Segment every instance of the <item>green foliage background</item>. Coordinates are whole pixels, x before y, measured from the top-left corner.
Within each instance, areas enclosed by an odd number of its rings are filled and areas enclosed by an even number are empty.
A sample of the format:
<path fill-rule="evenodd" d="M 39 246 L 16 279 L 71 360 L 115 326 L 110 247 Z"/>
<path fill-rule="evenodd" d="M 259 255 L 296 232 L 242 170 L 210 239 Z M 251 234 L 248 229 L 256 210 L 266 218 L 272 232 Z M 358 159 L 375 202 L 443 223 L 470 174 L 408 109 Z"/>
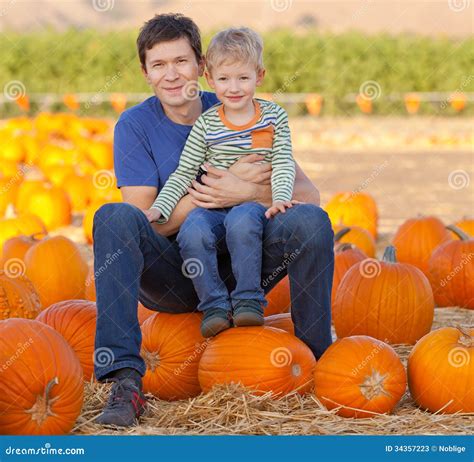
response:
<path fill-rule="evenodd" d="M 360 33 L 347 33 L 340 35 L 319 34 L 315 31 L 297 35 L 287 30 L 279 30 L 264 35 L 267 75 L 261 91 L 274 93 L 301 92 L 318 92 L 324 96 L 324 114 L 358 113 L 354 104 L 343 100 L 348 93 L 357 93 L 363 81 L 375 80 L 383 92 L 373 107 L 376 114 L 404 113 L 403 102 L 389 101 L 387 95 L 414 91 L 433 92 L 474 91 L 474 37 L 461 41 L 443 37 L 435 38 L 412 36 L 364 35 Z M 141 74 L 135 46 L 136 32 L 128 31 L 101 33 L 94 30 L 71 30 L 63 33 L 51 31 L 18 35 L 12 33 L 0 36 L 1 61 L 0 72 L 2 86 L 13 80 L 19 80 L 25 85 L 28 93 L 105 92 L 150 92 Z M 423 104 L 421 112 L 434 113 L 440 111 L 439 105 Z M 211 34 L 203 38 L 204 46 L 208 44 Z M 442 113 L 454 113 L 449 107 Z"/>

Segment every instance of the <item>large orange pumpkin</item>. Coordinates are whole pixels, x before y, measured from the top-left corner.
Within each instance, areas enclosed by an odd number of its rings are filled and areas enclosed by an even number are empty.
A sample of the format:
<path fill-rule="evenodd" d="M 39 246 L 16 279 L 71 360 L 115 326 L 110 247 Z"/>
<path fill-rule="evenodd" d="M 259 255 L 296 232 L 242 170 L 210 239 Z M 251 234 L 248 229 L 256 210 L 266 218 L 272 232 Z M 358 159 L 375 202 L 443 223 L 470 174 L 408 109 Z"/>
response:
<path fill-rule="evenodd" d="M 251 327 L 231 328 L 212 338 L 201 359 L 199 366 L 199 381 L 204 392 L 210 391 L 215 384 L 239 383 L 259 393 L 272 392 L 276 398 L 296 390 L 302 395 L 312 388 L 312 373 L 316 361 L 310 349 L 300 340 L 294 336 L 279 329 L 264 326 L 262 327 Z"/>
<path fill-rule="evenodd" d="M 48 167 L 44 173 L 49 181 L 55 186 L 62 187 L 62 186 L 67 176 L 75 176 L 76 174 L 75 168 L 71 165 L 53 165 Z"/>
<path fill-rule="evenodd" d="M 474 219 L 465 217 L 464 218 L 455 223 L 456 228 L 460 229 L 465 232 L 468 236 L 474 237 Z M 454 233 L 453 232 L 452 237 L 459 240 L 459 236 Z"/>
<path fill-rule="evenodd" d="M 74 352 L 61 335 L 48 326 L 35 320 L 17 319 L 9 319 L 0 322 L 0 363 L 3 367 L 0 377 L 0 435 L 60 435 L 69 433 L 81 411 L 83 400 L 83 381 L 81 365 Z"/>
<path fill-rule="evenodd" d="M 294 335 L 294 325 L 291 317 L 291 313 L 281 313 L 279 314 L 272 315 L 264 318 L 264 325 L 270 327 L 281 329 L 293 335 Z"/>
<path fill-rule="evenodd" d="M 23 261 L 26 253 L 31 247 L 41 240 L 42 234 L 30 236 L 21 235 L 8 239 L 3 245 L 3 265 L 9 260 L 14 259 Z"/>
<path fill-rule="evenodd" d="M 343 277 L 346 273 L 353 265 L 366 259 L 367 257 L 364 253 L 352 244 L 346 243 L 344 244 L 339 244 L 335 247 L 334 270 L 331 300 L 333 305 L 335 300 L 338 288 Z"/>
<path fill-rule="evenodd" d="M 474 414 L 474 329 L 459 329 L 451 327 L 445 327 L 431 332 L 423 337 L 412 350 L 408 359 L 408 382 L 410 393 L 419 406 L 432 412 L 452 413 L 459 412 Z"/>
<path fill-rule="evenodd" d="M 372 417 L 376 414 L 390 413 L 404 394 L 407 382 L 405 370 L 399 358 L 393 348 L 381 341 L 367 336 L 354 336 L 341 339 L 330 346 L 317 362 L 314 373 L 315 393 L 317 397 L 329 410 L 337 408 L 337 414 L 346 417 L 354 417 L 359 418 Z"/>
<path fill-rule="evenodd" d="M 437 246 L 452 239 L 441 220 L 432 216 L 409 219 L 402 224 L 398 229 L 393 239 L 393 245 L 396 247 L 398 260 L 405 263 L 409 263 L 420 269 L 427 276 L 429 275 L 428 264 L 432 253 Z"/>
<path fill-rule="evenodd" d="M 43 187 L 33 191 L 30 197 L 25 199 L 24 208 L 20 211 L 34 214 L 41 218 L 48 230 L 52 230 L 62 226 L 70 225 L 72 219 L 71 212 L 71 204 L 68 196 L 63 189 L 45 184 Z"/>
<path fill-rule="evenodd" d="M 198 313 L 170 314 L 166 313 L 156 313 L 145 321 L 142 326 L 142 344 L 141 355 L 147 366 L 146 374 L 143 378 L 143 388 L 145 392 L 150 392 L 161 399 L 170 400 L 184 399 L 198 395 L 201 391 L 198 378 L 198 364 L 202 354 L 208 344 L 200 334 L 200 327 L 202 315 Z"/>
<path fill-rule="evenodd" d="M 117 184 L 115 174 L 110 170 L 99 170 L 94 172 L 93 176 L 92 181 L 93 188 L 91 189 L 92 201 L 96 201 L 101 200 L 108 202 L 121 202 L 121 194 L 119 189 L 117 188 Z"/>
<path fill-rule="evenodd" d="M 367 230 L 375 240 L 377 237 L 377 231 L 378 213 L 375 201 L 371 195 L 361 192 L 341 192 L 334 195 L 326 205 L 325 209 L 329 216 L 332 224 L 342 224 L 348 226 L 358 226 Z"/>
<path fill-rule="evenodd" d="M 19 163 L 24 161 L 25 154 L 18 136 L 17 136 L 12 132 L 9 133 L 5 130 L 0 138 L 0 160 L 4 161 L 5 160 L 14 162 Z M 27 97 L 25 97 L 16 99 L 17 105 L 18 103 L 21 108 L 21 104 L 24 100 L 26 102 Z"/>
<path fill-rule="evenodd" d="M 78 175 L 74 173 L 66 176 L 60 186 L 65 190 L 69 197 L 73 211 L 82 213 L 90 202 L 91 196 L 92 181 L 89 175 Z"/>
<path fill-rule="evenodd" d="M 64 146 L 60 146 L 56 144 L 48 144 L 43 148 L 37 163 L 41 170 L 46 174 L 52 169 L 58 166 L 75 166 L 80 160 L 84 158 L 78 151 L 77 147 L 73 148 Z"/>
<path fill-rule="evenodd" d="M 46 235 L 46 229 L 40 218 L 37 217 L 31 214 L 24 214 L 17 217 L 0 220 L 0 257 L 2 257 L 3 245 L 6 240 L 19 235 L 34 235 L 32 234 Z"/>
<path fill-rule="evenodd" d="M 28 250 L 25 256 L 26 274 L 33 283 L 39 295 L 44 308 L 56 302 L 73 299 L 83 299 L 88 267 L 85 259 L 81 254 L 77 245 L 69 239 L 63 236 L 47 237 L 36 244 Z"/>
<path fill-rule="evenodd" d="M 349 243 L 353 244 L 364 253 L 368 257 L 373 258 L 375 257 L 376 245 L 374 239 L 368 231 L 362 228 L 355 226 L 349 227 L 342 225 L 337 225 L 333 228 L 335 233 L 334 240 L 335 243 Z"/>
<path fill-rule="evenodd" d="M 20 273 L 11 274 L 7 274 L 2 270 L 0 270 L 0 320 L 11 318 L 23 318 L 32 319 L 36 318 L 41 309 L 41 303 L 38 294 L 29 279 Z"/>
<path fill-rule="evenodd" d="M 158 312 L 155 311 L 147 308 L 139 302 L 138 305 L 138 309 L 137 313 L 139 324 L 142 325 L 146 320 Z"/>
<path fill-rule="evenodd" d="M 382 261 L 367 259 L 352 266 L 347 272 L 340 283 L 333 306 L 334 324 L 338 337 L 345 337 L 355 335 L 367 335 L 389 343 L 397 343 L 413 344 L 431 329 L 434 313 L 434 301 L 431 287 L 428 280 L 420 270 L 411 265 L 396 262 L 394 247 L 387 247 Z"/>
<path fill-rule="evenodd" d="M 429 263 L 429 275 L 433 290 L 435 301 L 438 306 L 457 306 L 474 309 L 474 238 L 470 238 L 465 232 L 453 226 L 448 226 L 448 229 L 455 233 L 459 239 L 445 243 L 436 248 L 431 257 Z"/>
<path fill-rule="evenodd" d="M 24 170 L 19 163 L 13 160 L 2 159 L 2 161 L 0 164 L 0 176 L 4 179 L 13 179 L 13 183 L 18 183 L 24 175 Z M 12 184 L 11 182 L 8 184 Z"/>
<path fill-rule="evenodd" d="M 56 303 L 43 310 L 38 316 L 37 320 L 43 322 L 53 328 L 62 335 L 75 352 L 81 364 L 85 380 L 89 381 L 93 375 L 94 369 L 94 347 L 97 313 L 95 303 L 83 300 L 68 300 Z"/>
<path fill-rule="evenodd" d="M 266 296 L 268 303 L 264 310 L 265 316 L 269 316 L 275 314 L 284 313 L 290 311 L 291 304 L 290 289 L 289 277 L 285 276 L 282 280 L 278 282 L 275 286 Z"/>
<path fill-rule="evenodd" d="M 45 183 L 43 180 L 33 179 L 35 180 L 26 180 L 21 183 L 18 190 L 18 194 L 16 199 L 15 208 L 17 212 L 21 213 L 25 212 L 28 208 L 28 204 L 33 194 L 44 189 Z"/>
<path fill-rule="evenodd" d="M 86 154 L 89 160 L 93 162 L 97 169 L 109 169 L 109 170 L 113 168 L 113 151 L 111 142 L 103 141 L 97 141 L 89 140 L 86 144 L 87 150 Z"/>

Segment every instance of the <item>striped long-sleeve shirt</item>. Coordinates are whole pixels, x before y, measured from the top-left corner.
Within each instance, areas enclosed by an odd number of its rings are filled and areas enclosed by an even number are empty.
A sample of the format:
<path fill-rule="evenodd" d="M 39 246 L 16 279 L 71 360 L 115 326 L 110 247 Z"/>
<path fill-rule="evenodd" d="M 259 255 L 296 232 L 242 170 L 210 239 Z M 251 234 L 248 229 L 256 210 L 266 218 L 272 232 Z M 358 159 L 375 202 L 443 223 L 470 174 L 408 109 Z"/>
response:
<path fill-rule="evenodd" d="M 175 172 L 171 174 L 158 196 L 152 207 L 159 209 L 162 215 L 158 222 L 166 223 L 178 202 L 186 193 L 198 173 L 200 167 L 206 162 L 219 169 L 227 169 L 243 156 L 255 153 L 265 154 L 264 161 L 272 164 L 271 184 L 273 201 L 284 201 L 292 198 L 295 175 L 295 164 L 292 154 L 291 138 L 286 111 L 275 103 L 259 99 L 254 99 L 255 107 L 255 116 L 250 122 L 242 126 L 236 126 L 226 119 L 222 103 L 210 108 L 198 118 L 190 133 L 180 158 L 179 164 Z"/>

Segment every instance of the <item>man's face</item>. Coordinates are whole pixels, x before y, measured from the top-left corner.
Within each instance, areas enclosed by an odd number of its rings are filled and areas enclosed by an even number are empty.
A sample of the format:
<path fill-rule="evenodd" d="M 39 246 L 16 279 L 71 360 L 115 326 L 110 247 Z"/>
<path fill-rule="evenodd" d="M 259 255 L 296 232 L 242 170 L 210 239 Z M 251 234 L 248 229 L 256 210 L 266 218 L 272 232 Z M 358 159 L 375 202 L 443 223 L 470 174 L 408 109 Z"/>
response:
<path fill-rule="evenodd" d="M 146 69 L 141 69 L 147 81 L 152 87 L 156 95 L 160 100 L 162 104 L 175 107 L 186 105 L 195 98 L 198 87 L 197 78 L 203 74 L 204 64 L 203 62 L 198 63 L 192 48 L 186 38 L 181 38 L 173 41 L 157 43 L 153 48 L 146 51 Z"/>
<path fill-rule="evenodd" d="M 206 73 L 206 75 L 209 85 L 214 89 L 219 100 L 231 109 L 238 110 L 250 105 L 255 93 L 256 87 L 260 86 L 263 80 L 265 72 L 264 70 L 257 71 L 254 65 L 247 63 L 236 62 L 226 63 L 225 62 L 212 69 L 212 73 Z"/>

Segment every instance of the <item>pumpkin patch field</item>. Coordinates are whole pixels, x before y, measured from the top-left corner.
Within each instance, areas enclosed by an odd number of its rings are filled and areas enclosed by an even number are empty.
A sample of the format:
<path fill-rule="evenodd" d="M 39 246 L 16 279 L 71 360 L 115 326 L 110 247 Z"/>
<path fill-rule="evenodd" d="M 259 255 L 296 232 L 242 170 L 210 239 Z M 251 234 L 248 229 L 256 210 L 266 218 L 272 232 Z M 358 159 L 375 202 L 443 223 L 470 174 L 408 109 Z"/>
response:
<path fill-rule="evenodd" d="M 103 204 L 122 201 L 113 171 L 113 119 L 85 117 L 75 113 L 39 113 L 35 116 L 16 117 L 0 121 L 0 434 L 56 435 L 61 434 L 260 434 L 279 435 L 312 434 L 473 434 L 474 428 L 474 190 L 472 152 L 427 146 L 424 151 L 392 147 L 361 150 L 347 142 L 343 151 L 323 143 L 312 149 L 299 141 L 308 137 L 299 118 L 294 124 L 295 158 L 320 191 L 322 206 L 330 217 L 334 231 L 335 268 L 332 295 L 333 344 L 318 361 L 308 347 L 296 337 L 291 311 L 291 289 L 288 277 L 284 277 L 267 296 L 264 327 L 233 328 L 207 340 L 200 333 L 201 313 L 171 314 L 153 312 L 137 302 L 137 316 L 142 334 L 141 355 L 147 367 L 143 383 L 150 404 L 139 426 L 116 430 L 93 423 L 108 398 L 109 385 L 95 381 L 93 364 L 108 354 L 94 349 L 97 309 L 92 247 L 94 214 Z M 110 264 L 120 264 L 120 253 L 110 255 Z M 377 120 L 380 128 L 394 123 Z"/>

